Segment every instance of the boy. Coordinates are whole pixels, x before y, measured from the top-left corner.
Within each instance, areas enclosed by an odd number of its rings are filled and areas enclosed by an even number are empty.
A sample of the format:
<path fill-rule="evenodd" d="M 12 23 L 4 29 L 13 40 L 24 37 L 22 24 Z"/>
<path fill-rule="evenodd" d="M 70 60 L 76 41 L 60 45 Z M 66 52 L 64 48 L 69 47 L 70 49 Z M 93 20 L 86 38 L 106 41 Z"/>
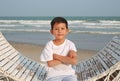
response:
<path fill-rule="evenodd" d="M 53 36 L 54 36 L 54 40 L 49 41 L 46 45 L 44 49 L 41 54 L 41 61 L 43 61 L 47 62 L 48 70 L 46 81 L 77 81 L 77 79 L 75 75 L 75 71 L 72 69 L 72 65 L 76 64 L 77 62 L 77 56 L 76 51 L 77 51 L 75 46 L 73 42 L 65 38 L 66 36 L 69 32 L 68 26 L 68 22 L 64 18 L 60 17 L 55 17 L 51 22 L 51 29 L 50 31 Z"/>

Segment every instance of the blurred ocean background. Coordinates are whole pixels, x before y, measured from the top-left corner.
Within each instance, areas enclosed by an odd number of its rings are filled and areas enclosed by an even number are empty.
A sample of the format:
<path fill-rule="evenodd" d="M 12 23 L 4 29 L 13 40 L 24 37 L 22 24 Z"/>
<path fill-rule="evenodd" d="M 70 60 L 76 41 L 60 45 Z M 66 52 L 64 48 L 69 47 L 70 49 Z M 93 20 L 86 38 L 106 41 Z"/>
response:
<path fill-rule="evenodd" d="M 69 28 L 71 31 L 67 37 L 67 38 L 71 40 L 75 43 L 77 48 L 84 49 L 95 50 L 99 50 L 103 48 L 112 38 L 112 37 L 116 36 L 120 36 L 120 17 L 75 17 L 67 16 L 69 17 L 64 17 L 68 20 L 69 26 Z M 55 17 L 0 17 L 0 31 L 4 34 L 8 41 L 10 41 L 22 43 L 27 43 L 39 45 L 45 45 L 49 40 L 53 39 L 53 37 L 50 33 L 49 31 L 50 29 L 50 24 L 51 20 Z"/>

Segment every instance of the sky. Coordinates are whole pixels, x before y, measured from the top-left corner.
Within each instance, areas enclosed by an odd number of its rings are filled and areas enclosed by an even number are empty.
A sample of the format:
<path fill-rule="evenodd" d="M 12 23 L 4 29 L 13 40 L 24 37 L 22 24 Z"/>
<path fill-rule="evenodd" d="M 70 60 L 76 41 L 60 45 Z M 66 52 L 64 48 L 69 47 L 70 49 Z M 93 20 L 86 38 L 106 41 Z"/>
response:
<path fill-rule="evenodd" d="M 0 0 L 0 16 L 120 16 L 120 0 Z"/>

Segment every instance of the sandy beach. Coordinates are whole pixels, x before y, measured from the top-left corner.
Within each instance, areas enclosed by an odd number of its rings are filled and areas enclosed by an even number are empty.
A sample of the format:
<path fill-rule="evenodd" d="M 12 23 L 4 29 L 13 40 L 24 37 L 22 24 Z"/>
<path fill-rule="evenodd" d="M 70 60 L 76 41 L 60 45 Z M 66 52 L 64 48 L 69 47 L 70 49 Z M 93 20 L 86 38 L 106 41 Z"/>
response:
<path fill-rule="evenodd" d="M 21 53 L 29 58 L 30 58 L 38 62 L 40 62 L 40 54 L 44 47 L 45 46 L 40 45 L 36 45 L 23 43 L 10 42 L 13 47 Z M 81 49 L 77 49 L 78 51 L 77 50 L 78 58 L 78 62 L 80 62 L 81 61 L 89 58 L 96 54 L 97 51 L 93 50 L 87 50 Z"/>

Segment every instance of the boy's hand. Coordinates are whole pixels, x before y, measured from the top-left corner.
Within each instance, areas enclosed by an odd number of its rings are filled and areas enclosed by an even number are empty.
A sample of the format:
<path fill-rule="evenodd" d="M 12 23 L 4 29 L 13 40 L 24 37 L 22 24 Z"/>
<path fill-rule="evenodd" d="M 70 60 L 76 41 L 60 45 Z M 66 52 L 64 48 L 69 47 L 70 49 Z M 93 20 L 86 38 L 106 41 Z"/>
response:
<path fill-rule="evenodd" d="M 76 53 L 76 52 L 72 50 L 70 50 L 67 56 L 73 58 L 78 55 Z"/>
<path fill-rule="evenodd" d="M 49 67 L 53 67 L 57 65 L 61 64 L 63 63 L 59 60 L 60 56 L 61 55 L 53 54 L 53 60 L 47 61 Z"/>
<path fill-rule="evenodd" d="M 53 59 L 55 60 L 59 60 L 59 59 L 61 56 L 57 54 L 53 54 Z"/>

